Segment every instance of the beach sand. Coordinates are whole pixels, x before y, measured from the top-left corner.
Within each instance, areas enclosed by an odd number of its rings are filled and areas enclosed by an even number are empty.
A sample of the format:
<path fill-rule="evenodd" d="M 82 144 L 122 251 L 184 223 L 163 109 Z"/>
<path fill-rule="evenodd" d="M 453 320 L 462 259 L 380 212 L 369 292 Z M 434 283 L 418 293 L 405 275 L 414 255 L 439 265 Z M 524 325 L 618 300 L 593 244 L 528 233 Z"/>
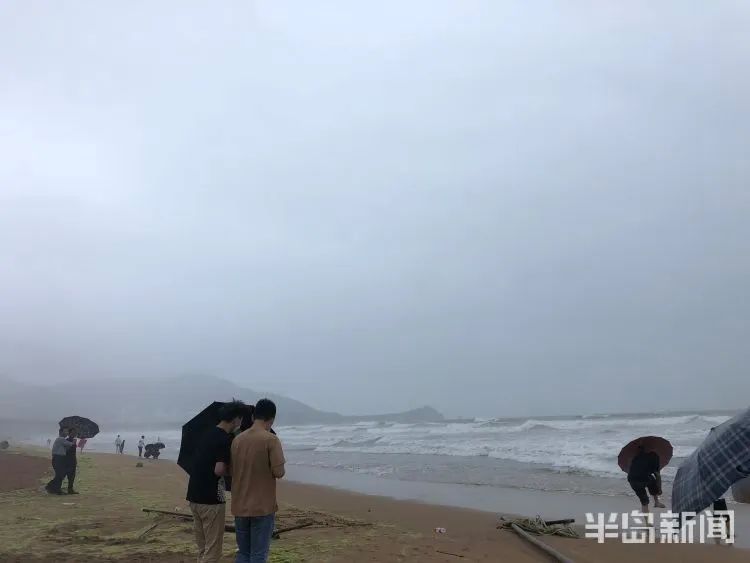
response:
<path fill-rule="evenodd" d="M 141 511 L 145 507 L 189 513 L 184 497 L 187 476 L 174 462 L 143 460 L 143 467 L 136 468 L 137 458 L 112 454 L 85 454 L 79 458 L 78 496 L 50 496 L 42 488 L 49 463 L 46 450 L 0 453 L 0 561 L 17 563 L 49 561 L 73 563 L 109 561 L 157 561 L 169 563 L 194 561 L 191 525 L 169 516 L 157 517 Z M 313 527 L 288 532 L 272 543 L 272 563 L 314 562 L 369 562 L 550 561 L 547 557 L 511 532 L 496 530 L 497 514 L 347 492 L 327 487 L 281 481 L 279 491 L 281 508 L 276 528 L 312 521 Z M 685 563 L 717 560 L 731 562 L 749 560 L 750 552 L 734 547 L 707 545 L 624 545 L 614 540 L 601 545 L 589 539 L 543 538 L 575 562 L 654 560 Z M 234 539 L 231 533 L 225 535 L 225 562 L 233 561 Z M 435 534 L 434 527 L 446 528 L 447 534 Z"/>

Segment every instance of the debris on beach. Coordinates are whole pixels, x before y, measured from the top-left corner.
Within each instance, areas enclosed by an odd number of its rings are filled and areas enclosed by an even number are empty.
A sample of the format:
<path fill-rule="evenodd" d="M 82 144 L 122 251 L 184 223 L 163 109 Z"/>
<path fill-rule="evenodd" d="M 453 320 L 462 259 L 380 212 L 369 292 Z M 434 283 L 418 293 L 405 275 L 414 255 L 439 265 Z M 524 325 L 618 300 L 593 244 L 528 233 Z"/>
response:
<path fill-rule="evenodd" d="M 563 537 L 576 538 L 580 538 L 580 534 L 570 525 L 575 521 L 570 519 L 555 521 L 545 521 L 539 516 L 532 518 L 518 518 L 509 520 L 501 517 L 497 529 L 513 529 L 514 525 L 526 532 L 536 535 L 555 535 Z"/>
<path fill-rule="evenodd" d="M 277 515 L 276 523 L 280 526 L 273 531 L 273 539 L 280 539 L 280 534 L 306 528 L 344 528 L 366 526 L 371 526 L 369 523 L 319 511 L 307 509 L 297 509 L 290 507 L 280 511 Z M 179 506 L 172 511 L 145 507 L 141 511 L 157 516 L 158 518 L 166 516 L 189 522 L 193 520 L 193 513 L 182 512 Z M 235 524 L 225 524 L 225 532 L 235 533 Z"/>
<path fill-rule="evenodd" d="M 512 530 L 520 537 L 533 545 L 545 553 L 559 563 L 573 563 L 573 561 L 552 547 L 533 536 L 544 535 L 554 535 L 571 538 L 580 538 L 580 534 L 568 524 L 550 524 L 539 516 L 535 518 L 519 518 L 507 520 L 501 516 L 500 523 L 496 528 Z"/>

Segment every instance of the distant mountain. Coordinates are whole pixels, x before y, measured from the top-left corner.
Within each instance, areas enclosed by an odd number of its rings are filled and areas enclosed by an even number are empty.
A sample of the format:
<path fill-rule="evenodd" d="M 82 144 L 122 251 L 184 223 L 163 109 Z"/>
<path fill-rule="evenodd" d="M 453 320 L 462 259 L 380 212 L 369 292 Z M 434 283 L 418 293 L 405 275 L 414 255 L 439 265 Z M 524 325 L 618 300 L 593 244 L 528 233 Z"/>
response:
<path fill-rule="evenodd" d="M 172 426 L 184 423 L 211 401 L 239 399 L 252 403 L 263 397 L 268 397 L 278 405 L 278 425 L 331 424 L 370 420 L 385 420 L 397 422 L 432 422 L 444 420 L 442 415 L 431 406 L 400 413 L 358 416 L 348 416 L 319 410 L 291 398 L 271 393 L 258 392 L 219 378 L 201 375 L 156 379 L 125 379 L 81 381 L 51 386 L 36 386 L 0 377 L 0 419 L 56 421 L 66 415 L 77 414 L 88 417 L 103 425 L 123 428 L 131 426 L 156 425 Z"/>

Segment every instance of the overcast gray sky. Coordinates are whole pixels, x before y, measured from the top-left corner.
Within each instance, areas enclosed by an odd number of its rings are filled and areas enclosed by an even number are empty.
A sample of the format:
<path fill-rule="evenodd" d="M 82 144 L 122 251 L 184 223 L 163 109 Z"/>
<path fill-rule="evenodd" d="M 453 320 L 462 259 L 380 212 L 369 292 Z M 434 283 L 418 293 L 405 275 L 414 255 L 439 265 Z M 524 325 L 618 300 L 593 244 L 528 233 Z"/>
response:
<path fill-rule="evenodd" d="M 747 405 L 750 394 L 750 220 L 750 4 L 744 1 L 318 2 L 36 2 L 17 0 L 0 5 L 0 373 L 39 384 L 85 378 L 162 376 L 206 372 L 341 412 L 383 411 L 431 404 L 451 415 L 504 415 Z"/>

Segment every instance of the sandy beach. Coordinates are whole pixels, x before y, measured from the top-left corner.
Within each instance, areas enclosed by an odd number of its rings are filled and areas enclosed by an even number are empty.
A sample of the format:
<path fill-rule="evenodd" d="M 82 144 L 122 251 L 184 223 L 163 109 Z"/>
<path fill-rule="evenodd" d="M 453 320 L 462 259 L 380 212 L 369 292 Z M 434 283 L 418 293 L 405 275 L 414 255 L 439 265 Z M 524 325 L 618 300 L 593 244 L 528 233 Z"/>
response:
<path fill-rule="evenodd" d="M 99 453 L 82 455 L 79 462 L 78 496 L 49 496 L 41 488 L 48 473 L 47 451 L 30 449 L 0 453 L 0 560 L 14 563 L 48 561 L 75 563 L 107 561 L 194 561 L 191 524 L 170 516 L 154 516 L 141 511 L 145 507 L 188 513 L 184 496 L 186 476 L 172 460 L 146 461 L 138 468 L 136 457 Z M 308 562 L 477 561 L 549 561 L 546 556 L 510 532 L 496 529 L 499 514 L 349 492 L 319 485 L 281 482 L 277 529 L 311 521 L 311 527 L 286 533 L 272 544 L 272 563 Z M 547 538 L 543 540 L 576 562 L 655 560 L 684 563 L 714 560 L 747 561 L 750 552 L 736 547 L 705 545 L 624 545 L 614 540 L 601 545 L 589 539 Z M 225 561 L 233 561 L 234 537 L 228 532 L 225 539 Z M 446 528 L 446 534 L 435 534 L 434 527 Z"/>

